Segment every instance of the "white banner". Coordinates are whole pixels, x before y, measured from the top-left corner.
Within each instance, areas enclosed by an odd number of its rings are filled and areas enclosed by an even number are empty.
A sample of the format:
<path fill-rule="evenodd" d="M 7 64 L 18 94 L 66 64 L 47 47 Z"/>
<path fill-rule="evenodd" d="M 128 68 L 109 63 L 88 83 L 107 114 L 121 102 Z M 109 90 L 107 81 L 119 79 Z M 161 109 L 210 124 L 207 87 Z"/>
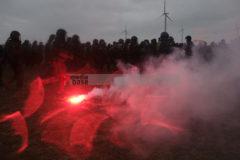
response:
<path fill-rule="evenodd" d="M 70 79 L 69 84 L 75 86 L 82 86 L 86 85 L 91 86 L 98 86 L 111 85 L 114 79 L 114 78 L 122 76 L 121 74 L 71 74 L 69 75 Z"/>

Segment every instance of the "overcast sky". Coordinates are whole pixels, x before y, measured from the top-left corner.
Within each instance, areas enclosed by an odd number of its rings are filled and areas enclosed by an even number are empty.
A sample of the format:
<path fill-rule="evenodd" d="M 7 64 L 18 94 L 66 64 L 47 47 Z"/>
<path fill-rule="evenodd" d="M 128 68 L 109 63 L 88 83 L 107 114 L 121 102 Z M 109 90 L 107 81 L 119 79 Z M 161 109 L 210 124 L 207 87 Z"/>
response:
<path fill-rule="evenodd" d="M 160 17 L 163 11 L 163 0 L 0 0 L 0 42 L 3 43 L 7 38 L 11 30 L 19 30 L 22 34 L 22 39 L 36 40 L 41 41 L 46 41 L 51 33 L 55 33 L 58 28 L 63 28 L 67 30 L 69 36 L 77 33 L 80 37 L 82 42 L 91 41 L 95 38 L 103 38 L 109 42 L 124 37 L 123 31 L 126 24 L 130 35 L 135 35 L 141 39 L 147 39 L 158 38 L 163 29 L 163 17 Z M 201 40 L 203 39 L 208 41 L 219 40 L 223 38 L 232 39 L 237 36 L 237 24 L 240 29 L 240 0 L 167 0 L 167 9 L 174 22 L 169 22 L 168 32 L 179 42 L 181 35 L 179 32 L 182 25 L 185 29 L 185 35 L 190 34 L 194 39 Z"/>

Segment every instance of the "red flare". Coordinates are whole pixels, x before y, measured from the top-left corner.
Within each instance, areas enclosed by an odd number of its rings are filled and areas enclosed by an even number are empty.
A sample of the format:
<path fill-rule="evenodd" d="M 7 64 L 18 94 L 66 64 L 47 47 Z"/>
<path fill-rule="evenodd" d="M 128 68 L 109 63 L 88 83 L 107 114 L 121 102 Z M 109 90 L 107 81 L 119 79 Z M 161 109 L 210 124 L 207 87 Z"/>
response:
<path fill-rule="evenodd" d="M 80 95 L 76 96 L 73 96 L 69 98 L 68 97 L 68 102 L 74 105 L 80 104 L 81 103 L 86 99 L 86 95 Z"/>

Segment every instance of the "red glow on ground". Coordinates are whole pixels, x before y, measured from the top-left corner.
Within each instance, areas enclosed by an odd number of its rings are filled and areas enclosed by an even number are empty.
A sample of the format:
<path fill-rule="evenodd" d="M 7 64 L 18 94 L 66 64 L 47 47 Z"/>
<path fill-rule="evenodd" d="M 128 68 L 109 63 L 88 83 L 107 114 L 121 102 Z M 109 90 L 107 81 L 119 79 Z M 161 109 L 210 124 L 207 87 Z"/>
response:
<path fill-rule="evenodd" d="M 22 144 L 20 148 L 18 149 L 17 153 L 22 153 L 28 146 L 29 141 L 28 136 L 29 138 L 28 133 L 28 131 L 27 124 L 24 117 L 23 116 L 20 112 L 15 112 L 15 113 L 8 115 L 7 115 L 0 119 L 0 123 L 7 121 L 10 121 L 13 129 L 14 129 L 15 133 L 15 135 L 17 135 L 21 136 L 22 140 Z"/>
<path fill-rule="evenodd" d="M 46 115 L 41 121 L 40 124 L 41 122 L 41 124 L 46 122 L 53 118 L 54 117 L 64 112 L 65 110 L 66 112 L 66 108 L 62 108 Z"/>
<path fill-rule="evenodd" d="M 43 87 L 42 79 L 38 77 L 38 78 L 35 79 L 30 85 L 28 98 L 26 100 L 23 108 L 21 112 L 23 114 L 24 118 L 26 118 L 30 117 L 40 108 L 43 103 L 44 99 L 44 85 Z"/>
<path fill-rule="evenodd" d="M 73 96 L 69 98 L 68 97 L 68 102 L 74 105 L 80 104 L 82 102 L 86 99 L 86 95 L 80 95 L 76 96 Z"/>
<path fill-rule="evenodd" d="M 29 141 L 29 135 L 26 121 L 25 119 L 31 116 L 40 109 L 41 106 L 48 108 L 41 109 L 39 121 L 41 125 L 41 140 L 48 144 L 54 145 L 63 151 L 64 151 L 70 156 L 78 159 L 87 157 L 91 154 L 95 144 L 94 140 L 99 135 L 98 131 L 102 129 L 102 125 L 106 120 L 111 122 L 111 126 L 105 130 L 109 131 L 106 136 L 114 145 L 133 150 L 138 155 L 143 152 L 145 146 L 139 143 L 139 137 L 145 141 L 150 143 L 155 142 L 155 137 L 165 137 L 178 134 L 184 131 L 184 130 L 176 125 L 165 116 L 155 119 L 151 116 L 153 112 L 147 106 L 164 105 L 168 97 L 164 94 L 159 96 L 145 96 L 151 100 L 146 101 L 131 99 L 126 101 L 131 102 L 132 107 L 126 104 L 122 104 L 121 100 L 116 102 L 112 102 L 104 99 L 92 99 L 90 92 L 77 89 L 70 90 L 68 94 L 64 94 L 65 98 L 54 102 L 53 104 L 48 102 L 46 106 L 42 105 L 44 101 L 44 89 L 41 79 L 37 79 L 31 83 L 29 95 L 22 110 L 12 114 L 0 118 L 0 122 L 10 121 L 14 130 L 16 135 L 20 135 L 22 139 L 22 144 L 16 153 L 21 153 L 28 147 Z M 146 91 L 144 88 L 137 87 L 136 92 Z M 50 98 L 53 92 L 50 92 Z M 138 107 L 133 107 L 132 106 L 140 106 Z"/>

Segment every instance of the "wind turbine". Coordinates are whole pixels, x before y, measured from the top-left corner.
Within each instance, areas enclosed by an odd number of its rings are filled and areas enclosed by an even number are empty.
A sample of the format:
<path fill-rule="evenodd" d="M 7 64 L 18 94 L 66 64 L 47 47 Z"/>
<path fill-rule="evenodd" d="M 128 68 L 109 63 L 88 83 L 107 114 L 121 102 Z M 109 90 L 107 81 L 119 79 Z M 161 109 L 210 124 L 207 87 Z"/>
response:
<path fill-rule="evenodd" d="M 184 39 L 184 31 L 185 31 L 183 27 L 183 25 L 180 31 L 179 31 L 181 34 L 181 43 L 183 43 Z"/>
<path fill-rule="evenodd" d="M 169 14 L 166 10 L 166 0 L 164 0 L 164 13 L 161 15 L 164 16 L 164 32 L 167 32 L 167 21 L 169 20 L 173 22 L 173 20 L 168 16 Z"/>
<path fill-rule="evenodd" d="M 128 33 L 127 26 L 125 26 L 125 28 L 123 32 L 125 36 L 125 41 L 128 37 Z"/>

